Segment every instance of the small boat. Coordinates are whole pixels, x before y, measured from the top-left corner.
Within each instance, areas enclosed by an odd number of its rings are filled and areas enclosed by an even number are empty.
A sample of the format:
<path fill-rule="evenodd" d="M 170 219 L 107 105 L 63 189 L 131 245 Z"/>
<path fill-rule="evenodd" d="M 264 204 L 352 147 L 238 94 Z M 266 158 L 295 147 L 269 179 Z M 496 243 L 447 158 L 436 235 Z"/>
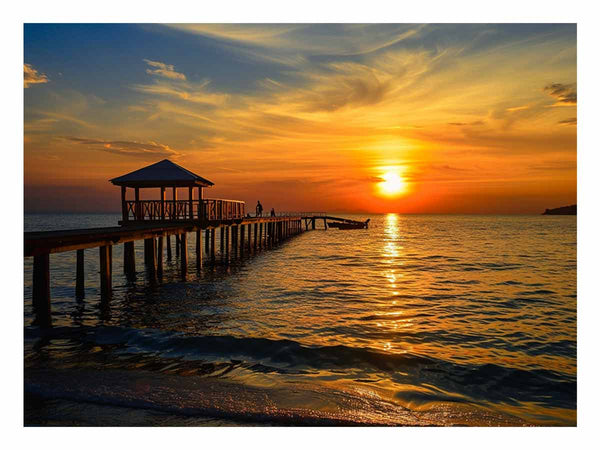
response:
<path fill-rule="evenodd" d="M 370 221 L 370 219 L 366 219 L 368 220 L 364 222 L 334 222 L 328 223 L 328 226 L 333 228 L 337 228 L 341 230 L 354 229 L 363 229 L 368 228 L 368 225 Z"/>

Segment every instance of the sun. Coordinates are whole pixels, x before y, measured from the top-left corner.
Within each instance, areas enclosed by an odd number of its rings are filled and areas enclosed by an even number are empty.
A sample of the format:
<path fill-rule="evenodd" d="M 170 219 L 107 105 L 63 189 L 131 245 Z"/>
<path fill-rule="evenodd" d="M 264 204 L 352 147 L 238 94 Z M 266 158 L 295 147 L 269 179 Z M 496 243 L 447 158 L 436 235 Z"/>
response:
<path fill-rule="evenodd" d="M 405 192 L 407 187 L 405 181 L 398 173 L 390 171 L 386 173 L 382 176 L 383 181 L 379 183 L 379 188 L 382 194 L 390 197 L 399 195 Z"/>

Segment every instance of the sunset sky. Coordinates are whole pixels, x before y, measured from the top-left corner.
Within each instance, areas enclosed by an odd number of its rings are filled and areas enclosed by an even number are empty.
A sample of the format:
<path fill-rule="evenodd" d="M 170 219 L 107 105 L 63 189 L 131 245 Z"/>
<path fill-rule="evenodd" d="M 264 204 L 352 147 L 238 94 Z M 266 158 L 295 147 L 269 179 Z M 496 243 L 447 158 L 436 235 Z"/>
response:
<path fill-rule="evenodd" d="M 245 200 L 250 211 L 259 198 L 267 210 L 424 213 L 535 213 L 576 202 L 577 116 L 576 25 L 540 24 L 445 24 L 435 25 L 389 24 L 287 25 L 34 25 L 24 26 L 24 178 L 25 212 L 120 212 L 120 191 L 107 180 L 167 158 L 216 183 L 204 196 Z M 158 198 L 158 192 L 149 191 L 145 198 Z"/>

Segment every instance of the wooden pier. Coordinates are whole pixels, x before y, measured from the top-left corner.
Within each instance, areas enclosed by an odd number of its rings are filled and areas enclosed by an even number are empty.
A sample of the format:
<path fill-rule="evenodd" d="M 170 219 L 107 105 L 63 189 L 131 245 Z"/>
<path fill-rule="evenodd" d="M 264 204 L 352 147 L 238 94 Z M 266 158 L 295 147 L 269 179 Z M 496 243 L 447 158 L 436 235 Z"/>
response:
<path fill-rule="evenodd" d="M 321 221 L 327 230 L 327 222 L 363 224 L 352 220 L 329 216 L 325 213 L 286 213 L 274 216 L 251 216 L 245 213 L 245 203 L 241 201 L 203 198 L 201 189 L 213 183 L 165 160 L 113 180 L 113 184 L 121 185 L 122 215 L 120 226 L 101 228 L 37 232 L 26 232 L 24 238 L 24 257 L 33 257 L 33 285 L 32 296 L 36 324 L 43 327 L 51 326 L 50 264 L 50 254 L 72 251 L 77 251 L 75 283 L 76 298 L 83 298 L 85 294 L 84 277 L 85 268 L 84 249 L 99 248 L 100 276 L 100 291 L 102 300 L 109 300 L 112 294 L 112 258 L 114 245 L 123 244 L 123 268 L 128 281 L 136 277 L 135 241 L 144 240 L 144 263 L 149 283 L 158 283 L 162 279 L 164 270 L 163 259 L 165 245 L 168 259 L 172 259 L 172 241 L 175 247 L 175 256 L 179 258 L 181 277 L 185 279 L 188 273 L 189 250 L 187 237 L 189 233 L 196 233 L 195 257 L 198 270 L 204 265 L 203 252 L 212 264 L 222 263 L 227 264 L 233 259 L 271 248 L 300 233 L 316 228 L 317 222 Z M 139 191 L 140 187 L 151 188 L 160 188 L 161 200 L 141 201 Z M 187 200 L 177 200 L 177 190 L 180 186 L 189 188 Z M 134 187 L 136 200 L 130 201 L 126 200 L 126 187 Z M 165 200 L 165 191 L 167 187 L 172 189 L 172 200 Z M 216 234 L 219 234 L 219 258 L 217 262 Z M 198 199 L 193 198 L 193 187 L 198 188 Z"/>

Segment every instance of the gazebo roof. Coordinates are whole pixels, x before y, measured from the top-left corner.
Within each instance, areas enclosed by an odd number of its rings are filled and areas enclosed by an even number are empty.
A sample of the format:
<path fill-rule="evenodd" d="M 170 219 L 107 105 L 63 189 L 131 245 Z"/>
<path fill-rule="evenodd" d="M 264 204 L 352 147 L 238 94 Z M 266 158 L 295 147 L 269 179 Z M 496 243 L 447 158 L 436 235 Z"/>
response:
<path fill-rule="evenodd" d="M 215 185 L 211 181 L 199 176 L 165 158 L 164 160 L 113 179 L 108 180 L 115 185 L 130 187 L 181 187 L 196 186 L 207 187 Z"/>

